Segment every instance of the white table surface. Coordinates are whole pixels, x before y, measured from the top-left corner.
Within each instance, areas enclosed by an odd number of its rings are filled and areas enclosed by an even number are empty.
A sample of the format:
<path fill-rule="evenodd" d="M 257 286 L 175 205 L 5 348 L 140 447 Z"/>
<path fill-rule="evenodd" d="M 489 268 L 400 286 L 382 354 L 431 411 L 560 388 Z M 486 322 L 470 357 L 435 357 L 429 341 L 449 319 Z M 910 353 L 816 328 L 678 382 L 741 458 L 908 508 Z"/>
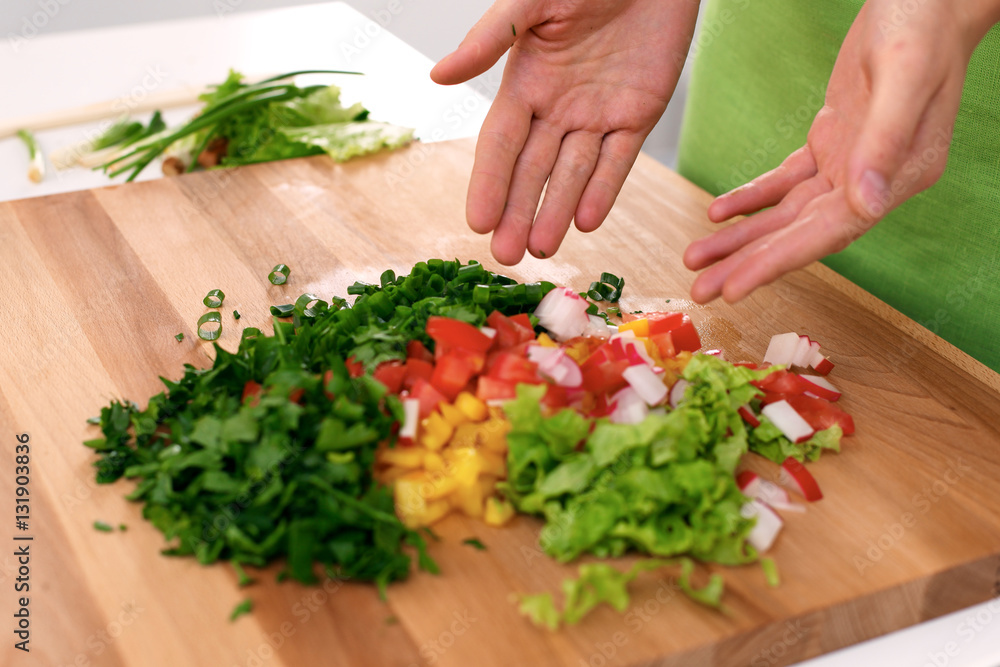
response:
<path fill-rule="evenodd" d="M 64 33 L 44 34 L 15 45 L 0 39 L 0 119 L 47 112 L 109 100 L 121 100 L 124 105 L 148 91 L 221 82 L 231 66 L 251 78 L 300 69 L 338 69 L 364 71 L 365 77 L 334 77 L 323 80 L 342 86 L 344 102 L 363 101 L 373 118 L 415 128 L 417 136 L 426 143 L 476 135 L 490 102 L 469 86 L 439 87 L 429 80 L 431 61 L 368 18 L 340 2 L 259 12 L 226 13 L 216 18 L 188 19 Z M 802 663 L 798 667 L 912 666 L 917 667 L 1000 667 L 1000 599 Z M 98 187 L 110 183 L 104 174 L 78 169 L 58 173 L 49 166 L 45 182 L 33 185 L 26 179 L 27 152 L 17 139 L 0 140 L 0 201 Z M 80 140 L 99 123 L 38 132 L 44 153 Z M 195 107 L 165 112 L 168 124 L 189 118 Z M 143 172 L 142 179 L 161 177 L 155 164 Z M 765 655 L 750 667 L 774 664 Z M 774 647 L 776 656 L 784 650 Z"/>

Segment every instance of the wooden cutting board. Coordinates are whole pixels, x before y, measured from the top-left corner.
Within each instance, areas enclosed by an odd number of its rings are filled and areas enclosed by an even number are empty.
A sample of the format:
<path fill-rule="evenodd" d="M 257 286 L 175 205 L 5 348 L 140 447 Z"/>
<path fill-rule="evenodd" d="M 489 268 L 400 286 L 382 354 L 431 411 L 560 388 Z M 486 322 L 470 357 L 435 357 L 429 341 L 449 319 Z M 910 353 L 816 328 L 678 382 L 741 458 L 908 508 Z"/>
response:
<path fill-rule="evenodd" d="M 453 517 L 435 527 L 443 539 L 431 547 L 442 575 L 415 574 L 381 602 L 370 585 L 333 582 L 314 588 L 273 581 L 278 565 L 259 575 L 257 585 L 239 590 L 232 569 L 158 555 L 164 540 L 123 497 L 131 483 L 99 487 L 93 482 L 92 452 L 80 444 L 96 432 L 84 422 L 113 396 L 143 402 L 160 388 L 157 376 L 179 377 L 184 362 L 208 366 L 210 346 L 195 337 L 204 294 L 214 287 L 226 292 L 223 345 L 234 349 L 242 327 L 269 324 L 268 305 L 293 301 L 300 293 L 343 294 L 354 279 L 376 280 L 386 267 L 400 272 L 428 257 L 479 259 L 494 270 L 486 239 L 467 231 L 463 203 L 474 143 L 427 144 L 341 166 L 319 157 L 0 204 L 3 316 L 0 320 L 0 435 L 5 443 L 0 468 L 0 497 L 7 498 L 0 548 L 0 663 L 7 665 L 570 665 L 784 665 L 980 602 L 1000 593 L 1000 378 L 995 374 L 818 264 L 732 305 L 696 306 L 685 299 L 692 277 L 679 260 L 688 242 L 713 230 L 704 213 L 710 197 L 654 161 L 641 155 L 608 222 L 592 235 L 572 234 L 552 260 L 527 260 L 507 273 L 522 280 L 545 279 L 583 289 L 604 270 L 626 277 L 626 309 L 688 309 L 709 346 L 723 348 L 731 359 L 760 360 L 771 335 L 793 330 L 820 340 L 837 366 L 831 377 L 858 426 L 839 455 L 828 455 L 811 467 L 826 496 L 803 515 L 791 514 L 773 552 L 784 583 L 771 590 L 758 567 L 718 568 L 726 579 L 728 615 L 698 607 L 676 591 L 670 571 L 637 579 L 631 610 L 622 615 L 603 607 L 576 627 L 556 633 L 536 629 L 517 614 L 512 594 L 556 589 L 576 568 L 555 564 L 537 549 L 539 522 L 523 517 L 501 530 Z M 14 549 L 29 546 L 29 655 L 13 648 L 19 567 Z M 28 530 L 15 529 L 15 438 L 20 433 L 30 437 Z M 275 288 L 265 278 L 278 261 L 292 267 L 290 283 Z M 254 613 L 229 623 L 229 611 L 246 596 L 254 601 Z M 94 520 L 127 525 L 127 532 L 98 533 Z M 474 535 L 488 546 L 484 553 L 461 543 Z M 227 315 L 233 308 L 243 313 L 238 324 Z"/>

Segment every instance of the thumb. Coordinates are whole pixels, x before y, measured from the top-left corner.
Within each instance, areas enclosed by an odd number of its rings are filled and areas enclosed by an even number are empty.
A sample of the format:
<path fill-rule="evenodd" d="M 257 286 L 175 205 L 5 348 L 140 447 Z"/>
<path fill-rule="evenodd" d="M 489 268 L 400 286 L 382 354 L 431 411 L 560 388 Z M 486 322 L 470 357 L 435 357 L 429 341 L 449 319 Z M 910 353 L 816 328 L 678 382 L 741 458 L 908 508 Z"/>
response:
<path fill-rule="evenodd" d="M 871 81 L 872 89 L 869 109 L 853 149 L 849 171 L 849 199 L 856 213 L 864 219 L 879 220 L 901 200 L 898 195 L 909 190 L 912 185 L 898 181 L 897 174 L 910 153 L 919 125 L 940 82 L 931 81 L 933 73 L 932 54 L 885 48 L 871 56 Z"/>
<path fill-rule="evenodd" d="M 545 4 L 528 0 L 497 0 L 468 33 L 457 49 L 439 61 L 431 71 L 431 79 L 438 84 L 449 85 L 461 83 L 481 74 L 493 66 L 513 44 L 517 38 L 539 22 L 534 15 L 539 14 L 535 6 Z"/>

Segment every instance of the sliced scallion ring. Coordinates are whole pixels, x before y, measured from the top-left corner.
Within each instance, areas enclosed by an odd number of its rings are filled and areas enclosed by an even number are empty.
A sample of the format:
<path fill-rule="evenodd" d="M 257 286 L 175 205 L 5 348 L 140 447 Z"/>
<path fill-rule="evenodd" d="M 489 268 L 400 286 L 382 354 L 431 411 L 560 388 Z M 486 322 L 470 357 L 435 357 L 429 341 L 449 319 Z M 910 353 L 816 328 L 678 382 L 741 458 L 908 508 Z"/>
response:
<path fill-rule="evenodd" d="M 273 316 L 280 317 L 290 317 L 294 312 L 295 308 L 295 304 L 284 304 L 270 307 L 270 312 Z"/>
<path fill-rule="evenodd" d="M 199 318 L 197 332 L 200 339 L 208 341 L 214 341 L 220 337 L 222 330 L 221 317 L 218 312 L 215 311 L 206 313 Z M 203 326 L 210 323 L 214 323 L 218 325 L 216 329 L 207 329 Z"/>
<path fill-rule="evenodd" d="M 225 294 L 219 289 L 211 289 L 203 299 L 204 306 L 211 308 L 220 308 L 225 298 Z"/>
<path fill-rule="evenodd" d="M 268 276 L 269 281 L 274 285 L 281 285 L 286 283 L 290 273 L 289 267 L 285 264 L 279 263 L 272 270 Z"/>
<path fill-rule="evenodd" d="M 260 337 L 261 333 L 260 329 L 253 327 L 246 327 L 241 334 L 241 342 L 247 339 Z"/>
<path fill-rule="evenodd" d="M 235 320 L 239 320 L 241 317 L 241 315 L 239 311 L 237 310 L 233 310 L 233 316 Z"/>
<path fill-rule="evenodd" d="M 327 309 L 327 303 L 315 295 L 310 293 L 306 293 L 299 296 L 294 305 L 294 311 L 300 315 L 306 317 L 315 317 L 321 312 Z M 312 302 L 316 302 L 312 307 L 308 307 Z"/>

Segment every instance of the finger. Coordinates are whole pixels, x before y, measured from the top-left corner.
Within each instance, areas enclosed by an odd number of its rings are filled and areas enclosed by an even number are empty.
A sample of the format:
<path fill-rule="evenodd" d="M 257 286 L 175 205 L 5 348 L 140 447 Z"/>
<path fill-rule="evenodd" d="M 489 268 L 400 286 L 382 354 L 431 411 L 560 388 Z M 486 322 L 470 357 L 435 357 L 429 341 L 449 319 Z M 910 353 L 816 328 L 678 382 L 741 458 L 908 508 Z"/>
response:
<path fill-rule="evenodd" d="M 484 121 L 477 143 L 473 168 L 470 178 L 466 208 L 467 221 L 473 231 L 483 234 L 493 231 L 498 223 L 505 206 L 514 166 L 528 136 L 532 114 L 530 108 L 509 95 L 500 95 L 494 102 Z"/>
<path fill-rule="evenodd" d="M 938 55 L 915 47 L 903 48 L 883 48 L 872 56 L 872 97 L 869 110 L 854 146 L 849 164 L 850 201 L 856 214 L 872 219 L 879 219 L 887 213 L 892 203 L 891 184 L 910 151 L 917 128 L 930 100 L 940 88 L 942 82 L 937 79 L 938 68 L 933 61 Z"/>
<path fill-rule="evenodd" d="M 761 212 L 727 227 L 707 237 L 698 240 L 689 245 L 684 254 L 684 263 L 690 270 L 699 270 L 728 257 L 750 243 L 791 223 L 809 202 L 831 189 L 830 183 L 823 178 L 814 177 L 796 186 L 775 208 Z M 706 290 L 703 295 L 706 300 L 710 300 L 720 295 L 725 276 L 724 272 L 716 272 L 702 280 L 700 289 Z"/>
<path fill-rule="evenodd" d="M 528 239 L 528 248 L 535 257 L 547 257 L 555 253 L 568 230 L 587 184 L 594 172 L 600 151 L 603 135 L 585 131 L 574 131 L 564 137 L 547 186 L 545 196 Z"/>
<path fill-rule="evenodd" d="M 437 63 L 430 73 L 433 82 L 445 85 L 452 85 L 466 81 L 488 70 L 512 45 L 519 35 L 527 32 L 530 28 L 544 20 L 539 12 L 540 3 L 523 0 L 499 0 L 493 4 L 468 33 L 457 49 Z"/>
<path fill-rule="evenodd" d="M 776 168 L 735 189 L 716 198 L 708 209 L 708 216 L 714 222 L 721 222 L 738 215 L 745 215 L 779 203 L 796 186 L 815 175 L 817 168 L 814 157 L 808 146 L 804 146 L 791 154 Z"/>
<path fill-rule="evenodd" d="M 794 223 L 765 239 L 743 258 L 726 280 L 721 294 L 727 302 L 733 303 L 740 300 L 757 288 L 770 283 L 787 273 L 802 268 L 827 255 L 842 250 L 854 236 L 845 233 L 845 225 L 856 217 L 843 189 L 837 189 L 815 200 Z"/>
<path fill-rule="evenodd" d="M 592 232 L 600 226 L 609 213 L 639 153 L 645 137 L 640 134 L 624 131 L 615 131 L 605 135 L 602 141 L 596 167 L 581 197 L 575 213 L 575 225 L 581 232 Z"/>
<path fill-rule="evenodd" d="M 516 160 L 505 205 L 494 235 L 492 246 L 494 256 L 503 264 L 514 264 L 520 260 L 528 244 L 528 237 L 538 206 L 542 191 L 556 161 L 563 138 L 562 131 L 553 128 L 544 121 L 534 119 L 523 149 Z"/>

